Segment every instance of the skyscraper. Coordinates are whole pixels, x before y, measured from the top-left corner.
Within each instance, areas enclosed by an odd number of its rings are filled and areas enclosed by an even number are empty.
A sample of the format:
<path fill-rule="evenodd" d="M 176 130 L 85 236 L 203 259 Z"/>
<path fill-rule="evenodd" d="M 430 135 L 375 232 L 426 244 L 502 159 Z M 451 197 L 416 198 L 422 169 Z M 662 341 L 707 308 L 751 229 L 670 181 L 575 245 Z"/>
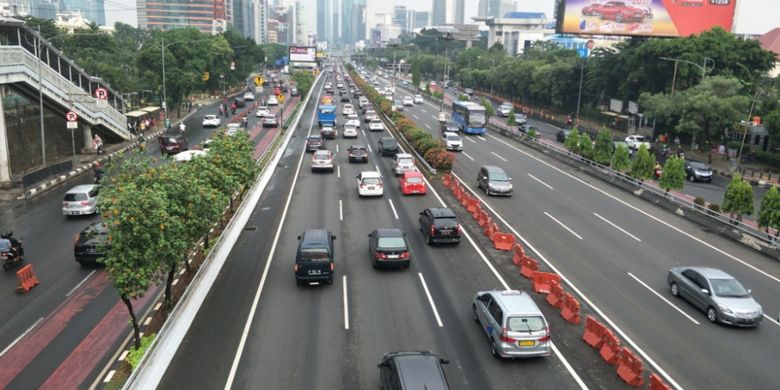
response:
<path fill-rule="evenodd" d="M 413 16 L 412 29 L 423 28 L 431 25 L 430 12 L 426 11 L 413 11 Z"/>
<path fill-rule="evenodd" d="M 517 1 L 501 0 L 480 0 L 478 7 L 478 17 L 491 17 L 500 18 L 508 12 L 517 11 Z"/>
<path fill-rule="evenodd" d="M 194 27 L 205 33 L 221 32 L 226 22 L 233 22 L 233 4 L 231 0 L 221 0 L 217 3 L 213 0 L 191 0 L 182 3 L 153 0 L 137 0 L 137 6 L 138 24 L 140 29 L 155 29 L 168 30 L 185 27 Z"/>
<path fill-rule="evenodd" d="M 432 15 L 432 25 L 457 24 L 463 24 L 465 20 L 465 0 L 433 0 Z"/>
<path fill-rule="evenodd" d="M 71 11 L 76 12 L 80 12 L 84 18 L 99 25 L 105 25 L 105 19 L 104 0 L 60 0 L 60 12 Z"/>
<path fill-rule="evenodd" d="M 326 41 L 332 44 L 333 38 L 333 30 L 334 30 L 332 17 L 333 13 L 332 6 L 332 0 L 317 0 L 317 39 L 320 41 Z"/>
<path fill-rule="evenodd" d="M 353 12 L 354 4 L 354 0 L 342 0 L 342 8 L 341 39 L 343 43 L 347 44 L 354 41 L 354 28 L 353 21 L 354 17 Z"/>

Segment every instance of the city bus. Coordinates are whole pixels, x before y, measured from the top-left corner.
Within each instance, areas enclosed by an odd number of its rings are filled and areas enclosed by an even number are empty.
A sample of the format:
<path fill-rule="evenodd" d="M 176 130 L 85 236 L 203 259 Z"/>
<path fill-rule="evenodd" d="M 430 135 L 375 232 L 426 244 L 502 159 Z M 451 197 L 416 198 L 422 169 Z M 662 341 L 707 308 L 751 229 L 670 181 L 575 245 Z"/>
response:
<path fill-rule="evenodd" d="M 327 95 L 322 97 L 318 109 L 318 124 L 320 128 L 324 125 L 335 127 L 337 114 L 337 109 L 332 96 Z"/>
<path fill-rule="evenodd" d="M 476 103 L 468 101 L 454 101 L 452 105 L 452 120 L 457 123 L 460 129 L 466 134 L 475 134 L 480 135 L 485 133 L 486 129 L 486 111 L 485 107 Z"/>

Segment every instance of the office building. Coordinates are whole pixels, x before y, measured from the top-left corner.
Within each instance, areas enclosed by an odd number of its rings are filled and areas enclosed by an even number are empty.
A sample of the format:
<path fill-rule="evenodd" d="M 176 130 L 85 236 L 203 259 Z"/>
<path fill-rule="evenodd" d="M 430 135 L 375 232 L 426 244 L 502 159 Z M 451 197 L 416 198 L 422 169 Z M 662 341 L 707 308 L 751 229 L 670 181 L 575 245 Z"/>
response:
<path fill-rule="evenodd" d="M 332 42 L 333 38 L 333 30 L 334 30 L 332 17 L 333 13 L 332 4 L 332 0 L 317 0 L 317 11 L 316 15 L 317 23 L 317 37 L 319 41 L 323 41 Z"/>
<path fill-rule="evenodd" d="M 463 24 L 465 20 L 465 0 L 433 0 L 432 15 L 432 25 L 458 24 Z"/>
<path fill-rule="evenodd" d="M 501 43 L 508 55 L 513 56 L 524 53 L 522 52 L 531 46 L 533 42 L 543 40 L 555 34 L 554 28 L 550 27 L 550 22 L 544 13 L 532 12 L 511 12 L 500 18 L 488 18 L 486 21 L 489 31 L 487 44 L 490 48 L 496 43 Z"/>
<path fill-rule="evenodd" d="M 407 32 L 411 30 L 412 26 L 412 15 L 413 11 L 408 9 L 404 6 L 395 6 L 394 9 L 392 21 L 392 24 L 401 28 L 401 30 Z"/>
<path fill-rule="evenodd" d="M 431 25 L 431 13 L 427 11 L 413 11 L 412 20 L 413 20 L 412 25 L 412 29 L 424 28 Z"/>
<path fill-rule="evenodd" d="M 478 9 L 478 17 L 494 17 L 498 18 L 503 17 L 506 13 L 518 10 L 517 9 L 517 1 L 499 0 L 479 0 Z"/>
<path fill-rule="evenodd" d="M 187 27 L 193 27 L 205 33 L 214 34 L 223 32 L 228 22 L 233 23 L 233 2 L 229 0 L 220 0 L 216 2 L 212 0 L 192 0 L 180 3 L 171 3 L 142 0 L 137 0 L 138 25 L 140 29 L 153 29 L 168 30 Z"/>

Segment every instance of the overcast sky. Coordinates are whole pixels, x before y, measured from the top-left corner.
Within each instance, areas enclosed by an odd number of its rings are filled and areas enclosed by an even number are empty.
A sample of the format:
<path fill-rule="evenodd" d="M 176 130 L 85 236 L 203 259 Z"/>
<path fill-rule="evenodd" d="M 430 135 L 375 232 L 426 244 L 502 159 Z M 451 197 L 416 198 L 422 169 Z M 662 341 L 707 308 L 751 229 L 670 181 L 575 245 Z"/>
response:
<path fill-rule="evenodd" d="M 736 32 L 748 34 L 763 34 L 776 27 L 780 27 L 780 12 L 777 12 L 777 0 L 737 0 L 737 11 L 735 17 Z M 113 26 L 118 21 L 137 27 L 136 0 L 105 0 L 106 21 L 109 26 Z M 554 0 L 519 0 L 519 11 L 545 12 L 548 18 L 553 19 Z M 304 8 L 306 26 L 304 27 L 307 32 L 316 30 L 316 0 L 299 0 Z M 393 5 L 403 5 L 410 9 L 422 11 L 430 11 L 432 7 L 432 0 L 395 0 Z M 476 16 L 478 0 L 465 0 L 466 7 L 465 15 L 468 22 L 472 16 Z"/>

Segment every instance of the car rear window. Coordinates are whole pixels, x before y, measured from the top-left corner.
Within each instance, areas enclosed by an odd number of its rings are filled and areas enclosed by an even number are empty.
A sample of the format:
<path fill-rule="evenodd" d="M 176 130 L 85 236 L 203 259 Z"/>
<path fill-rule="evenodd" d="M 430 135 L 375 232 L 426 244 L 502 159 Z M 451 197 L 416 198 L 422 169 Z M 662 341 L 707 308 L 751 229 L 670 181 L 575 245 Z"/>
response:
<path fill-rule="evenodd" d="M 421 183 L 424 181 L 419 177 L 410 177 L 406 179 L 407 183 L 414 184 Z"/>
<path fill-rule="evenodd" d="M 412 164 L 413 162 L 414 161 L 410 158 L 406 157 L 402 158 L 399 158 L 398 161 L 399 164 Z"/>
<path fill-rule="evenodd" d="M 329 154 L 325 153 L 321 153 L 323 154 L 317 154 L 313 157 L 317 160 L 329 160 L 330 158 Z"/>
<path fill-rule="evenodd" d="M 364 178 L 362 181 L 363 184 L 371 185 L 375 185 L 380 183 L 380 179 L 378 178 Z"/>
<path fill-rule="evenodd" d="M 299 254 L 298 259 L 302 261 L 321 262 L 325 262 L 329 261 L 330 256 L 328 251 L 324 248 L 306 248 L 301 250 Z"/>
<path fill-rule="evenodd" d="M 405 240 L 401 237 L 380 237 L 378 240 L 378 248 L 406 248 Z"/>
<path fill-rule="evenodd" d="M 87 200 L 88 198 L 86 193 L 66 193 L 65 198 L 64 200 L 70 202 Z"/>
<path fill-rule="evenodd" d="M 508 181 L 508 178 L 506 174 L 502 172 L 494 171 L 489 173 L 490 180 L 497 181 Z"/>
<path fill-rule="evenodd" d="M 507 327 L 510 331 L 517 332 L 530 332 L 541 331 L 545 329 L 545 324 L 543 318 L 540 316 L 524 316 L 522 317 L 512 317 L 508 318 L 507 323 Z"/>
<path fill-rule="evenodd" d="M 452 134 L 447 134 L 446 136 L 447 140 L 452 141 L 456 141 L 460 140 L 460 137 L 456 135 Z"/>

